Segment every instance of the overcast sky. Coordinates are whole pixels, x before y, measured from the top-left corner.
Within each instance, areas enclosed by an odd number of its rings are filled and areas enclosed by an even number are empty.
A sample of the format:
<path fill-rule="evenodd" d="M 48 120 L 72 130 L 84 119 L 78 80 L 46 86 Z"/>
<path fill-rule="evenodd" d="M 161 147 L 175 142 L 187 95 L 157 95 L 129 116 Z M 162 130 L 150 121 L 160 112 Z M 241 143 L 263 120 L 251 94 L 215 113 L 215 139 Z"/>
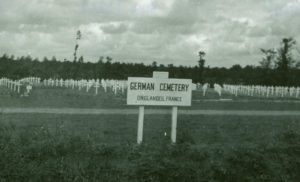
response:
<path fill-rule="evenodd" d="M 77 30 L 81 30 L 82 38 L 79 42 L 78 56 L 84 56 L 85 61 L 96 62 L 100 56 L 111 56 L 114 61 L 127 62 L 142 62 L 150 65 L 154 60 L 159 64 L 168 64 L 193 66 L 197 64 L 199 50 L 206 51 L 206 65 L 222 67 L 221 66 L 229 67 L 234 64 L 249 65 L 257 65 L 262 56 L 259 48 L 276 48 L 283 37 L 294 37 L 297 42 L 298 50 L 300 42 L 300 0 L 0 0 L 0 54 L 29 55 L 41 58 L 55 56 L 59 59 L 73 60 L 73 55 Z"/>

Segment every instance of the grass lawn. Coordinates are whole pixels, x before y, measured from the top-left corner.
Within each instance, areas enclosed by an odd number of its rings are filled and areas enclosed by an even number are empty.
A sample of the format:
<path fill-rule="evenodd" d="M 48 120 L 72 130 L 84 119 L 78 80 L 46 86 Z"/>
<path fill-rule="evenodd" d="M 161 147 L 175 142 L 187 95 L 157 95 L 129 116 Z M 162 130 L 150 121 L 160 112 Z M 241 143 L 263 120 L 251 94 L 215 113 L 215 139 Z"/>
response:
<path fill-rule="evenodd" d="M 300 117 L 292 116 L 277 117 L 237 116 L 178 116 L 177 145 L 171 145 L 169 136 L 171 123 L 169 115 L 146 115 L 144 126 L 144 143 L 140 146 L 136 145 L 137 115 L 79 115 L 17 114 L 5 114 L 0 116 L 0 181 L 134 181 L 297 181 L 300 177 Z M 167 137 L 163 136 L 166 131 Z"/>
<path fill-rule="evenodd" d="M 164 182 L 173 181 L 185 182 L 202 181 L 226 181 L 230 182 L 239 181 L 298 181 L 300 177 L 300 116 L 214 116 L 202 115 L 192 116 L 178 115 L 177 145 L 170 144 L 170 137 L 171 115 L 145 115 L 144 128 L 144 141 L 142 145 L 136 145 L 137 121 L 138 115 L 60 115 L 50 114 L 0 114 L 0 181 L 118 181 L 143 182 L 160 181 Z M 46 107 L 61 108 L 65 107 L 76 108 L 138 108 L 134 106 L 126 106 L 126 93 L 114 95 L 111 91 L 106 93 L 101 89 L 96 97 L 92 90 L 88 92 L 63 88 L 51 88 L 43 87 L 34 89 L 29 97 L 22 97 L 1 87 L 0 92 L 0 107 Z M 221 99 L 211 89 L 204 98 L 201 92 L 193 92 L 193 100 L 192 107 L 180 107 L 180 109 L 261 110 L 300 110 L 300 104 L 296 98 L 289 102 L 278 102 L 281 98 L 261 99 L 257 97 L 240 96 L 236 97 L 228 94 L 223 94 L 222 99 L 232 99 L 233 101 L 220 102 L 215 100 Z"/>
<path fill-rule="evenodd" d="M 179 115 L 178 120 L 178 140 L 185 140 L 184 135 L 188 135 L 193 144 L 198 145 L 245 145 L 249 143 L 256 144 L 260 143 L 264 145 L 270 142 L 276 142 L 276 135 L 293 130 L 300 132 L 300 116 L 294 116 L 275 117 L 265 116 L 206 116 L 201 115 L 197 116 L 186 116 Z M 86 137 L 92 137 L 96 142 L 110 144 L 114 143 L 119 144 L 136 143 L 137 121 L 137 115 L 75 115 L 68 115 L 36 114 L 6 114 L 0 116 L 1 124 L 13 129 L 17 133 L 45 129 L 54 134 L 58 131 L 62 131 L 73 136 Z M 169 139 L 171 120 L 171 115 L 161 115 L 157 116 L 151 115 L 146 115 L 144 123 L 144 141 L 148 143 L 155 143 L 163 138 Z M 165 131 L 168 136 L 164 136 Z"/>

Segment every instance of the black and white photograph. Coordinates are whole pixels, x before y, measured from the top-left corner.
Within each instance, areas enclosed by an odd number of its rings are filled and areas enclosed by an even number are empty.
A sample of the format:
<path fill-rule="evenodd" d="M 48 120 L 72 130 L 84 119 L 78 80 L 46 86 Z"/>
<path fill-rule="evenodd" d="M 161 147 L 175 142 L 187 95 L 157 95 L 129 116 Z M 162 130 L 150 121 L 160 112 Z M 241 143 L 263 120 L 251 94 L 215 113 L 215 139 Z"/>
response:
<path fill-rule="evenodd" d="M 0 0 L 0 182 L 169 182 L 300 182 L 300 0 L 22 0 Z"/>

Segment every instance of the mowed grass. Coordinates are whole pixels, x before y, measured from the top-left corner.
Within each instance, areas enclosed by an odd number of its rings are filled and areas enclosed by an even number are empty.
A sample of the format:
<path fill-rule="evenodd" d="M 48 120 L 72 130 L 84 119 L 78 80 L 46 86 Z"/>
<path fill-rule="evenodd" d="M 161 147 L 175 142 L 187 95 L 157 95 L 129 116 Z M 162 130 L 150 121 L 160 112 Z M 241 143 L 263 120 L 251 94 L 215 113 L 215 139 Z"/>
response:
<path fill-rule="evenodd" d="M 275 135 L 290 130 L 295 130 L 300 132 L 300 116 L 285 116 L 281 117 L 263 116 L 206 116 L 202 115 L 196 116 L 188 116 L 178 115 L 178 140 L 180 140 L 180 133 L 184 133 L 190 136 L 194 144 L 199 145 L 221 144 L 224 145 L 243 145 L 248 142 L 252 143 L 269 142 L 276 138 Z M 15 132 L 29 131 L 39 129 L 46 129 L 52 133 L 58 131 L 65 131 L 71 135 L 83 137 L 93 137 L 96 142 L 109 144 L 113 143 L 117 144 L 136 143 L 137 122 L 138 116 L 133 114 L 129 115 L 63 115 L 41 114 L 6 114 L 1 116 L 1 124 L 15 128 Z M 144 128 L 144 140 L 148 143 L 155 143 L 162 138 L 170 138 L 171 115 L 145 115 Z M 167 136 L 164 136 L 166 132 Z"/>
<path fill-rule="evenodd" d="M 126 93 L 119 92 L 115 95 L 109 88 L 107 93 L 101 88 L 99 92 L 96 96 L 93 87 L 87 93 L 85 88 L 79 91 L 78 88 L 73 90 L 71 88 L 51 87 L 37 87 L 33 89 L 32 94 L 28 97 L 21 97 L 17 94 L 9 91 L 5 87 L 0 87 L 0 92 L 4 93 L 0 95 L 0 107 L 32 107 L 69 108 L 136 108 L 136 106 L 130 106 L 126 105 Z M 300 110 L 300 100 L 293 98 L 267 98 L 259 97 L 239 96 L 237 97 L 228 93 L 224 93 L 220 98 L 216 92 L 211 89 L 209 89 L 205 97 L 202 95 L 202 91 L 193 91 L 192 96 L 192 107 L 182 107 L 179 109 L 208 109 L 231 110 Z M 167 109 L 167 107 L 147 107 L 150 108 L 158 108 Z M 223 101 L 219 99 L 232 99 Z"/>
<path fill-rule="evenodd" d="M 146 115 L 144 126 L 144 142 L 140 146 L 136 144 L 137 120 L 137 115 L 82 115 L 18 114 L 5 114 L 0 116 L 0 181 L 149 181 L 297 181 L 300 177 L 300 117 L 294 116 L 275 117 L 269 116 L 264 117 L 252 116 L 187 116 L 178 115 L 177 141 L 176 145 L 170 144 L 170 132 L 171 120 L 169 115 Z"/>
<path fill-rule="evenodd" d="M 3 107 L 51 107 L 58 108 L 65 107 L 88 108 L 105 108 L 120 107 L 124 107 L 126 103 L 123 99 L 120 99 L 125 97 L 125 95 L 120 93 L 116 95 L 110 91 L 106 93 L 102 90 L 96 96 L 90 89 L 90 92 L 86 92 L 84 88 L 80 91 L 77 89 L 72 90 L 71 88 L 51 87 L 35 87 L 29 97 L 20 97 L 20 95 L 16 93 L 12 93 L 0 96 L 0 105 Z M 1 89 L 7 89 L 2 87 Z"/>

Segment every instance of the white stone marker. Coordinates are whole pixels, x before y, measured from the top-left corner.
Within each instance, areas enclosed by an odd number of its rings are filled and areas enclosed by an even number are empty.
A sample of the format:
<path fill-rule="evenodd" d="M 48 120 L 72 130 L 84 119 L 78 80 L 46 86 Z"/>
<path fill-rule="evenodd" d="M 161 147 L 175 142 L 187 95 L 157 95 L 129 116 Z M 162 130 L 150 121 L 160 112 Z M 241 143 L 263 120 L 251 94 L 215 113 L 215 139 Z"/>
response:
<path fill-rule="evenodd" d="M 100 83 L 98 82 L 96 82 L 94 86 L 95 88 L 95 95 L 99 94 L 98 93 L 98 88 L 100 87 Z"/>
<path fill-rule="evenodd" d="M 89 92 L 89 82 L 87 81 L 85 82 L 86 88 L 86 92 Z"/>
<path fill-rule="evenodd" d="M 153 78 L 133 77 L 129 77 L 128 80 L 127 105 L 139 105 L 139 118 L 138 122 L 137 143 L 140 144 L 143 138 L 143 131 L 144 109 L 144 105 L 172 106 L 172 116 L 171 135 L 171 139 L 172 143 L 176 143 L 177 114 L 178 106 L 191 106 L 192 80 L 190 79 L 168 79 L 168 72 L 153 72 Z"/>
<path fill-rule="evenodd" d="M 205 83 L 202 88 L 203 92 L 203 96 L 207 95 L 206 94 L 206 92 L 208 88 L 208 83 Z"/>
<path fill-rule="evenodd" d="M 26 86 L 26 92 L 27 96 L 28 96 L 32 89 L 32 86 L 30 84 Z"/>
<path fill-rule="evenodd" d="M 19 82 L 17 82 L 17 85 L 18 89 L 17 90 L 19 94 L 20 92 L 21 83 Z"/>

